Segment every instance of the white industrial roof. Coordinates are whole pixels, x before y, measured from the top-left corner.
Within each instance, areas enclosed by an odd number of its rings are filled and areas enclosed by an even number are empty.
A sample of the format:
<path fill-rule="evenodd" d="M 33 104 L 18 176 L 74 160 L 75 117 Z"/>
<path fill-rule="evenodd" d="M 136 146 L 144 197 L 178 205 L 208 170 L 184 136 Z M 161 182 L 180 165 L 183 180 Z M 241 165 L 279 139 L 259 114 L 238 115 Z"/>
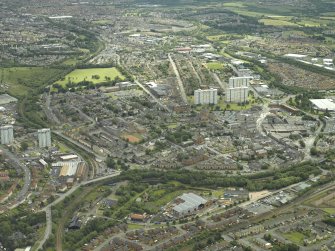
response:
<path fill-rule="evenodd" d="M 41 159 L 38 161 L 44 166 L 46 166 L 48 164 L 45 160 Z"/>
<path fill-rule="evenodd" d="M 335 111 L 335 103 L 330 99 L 310 99 L 311 102 L 319 109 L 324 110 L 328 109 L 330 111 Z"/>
<path fill-rule="evenodd" d="M 199 206 L 202 204 L 204 204 L 208 201 L 203 198 L 193 193 L 186 193 L 179 197 L 180 198 L 184 201 L 184 202 L 174 207 L 173 210 L 180 213 L 190 210 Z"/>
<path fill-rule="evenodd" d="M 287 57 L 298 58 L 303 58 L 307 57 L 307 55 L 299 54 L 286 54 L 283 56 Z"/>
<path fill-rule="evenodd" d="M 78 156 L 73 154 L 69 155 L 60 156 L 60 158 L 63 160 L 68 160 L 78 158 Z"/>

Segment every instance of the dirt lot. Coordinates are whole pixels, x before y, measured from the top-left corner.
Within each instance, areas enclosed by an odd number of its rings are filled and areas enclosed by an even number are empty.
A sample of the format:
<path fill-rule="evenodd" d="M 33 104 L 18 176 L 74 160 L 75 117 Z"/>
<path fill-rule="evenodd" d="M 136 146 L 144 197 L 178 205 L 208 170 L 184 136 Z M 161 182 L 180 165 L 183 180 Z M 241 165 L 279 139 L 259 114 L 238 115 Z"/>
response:
<path fill-rule="evenodd" d="M 132 135 L 128 134 L 126 134 L 122 136 L 123 138 L 127 140 L 131 143 L 139 143 L 141 139 Z"/>

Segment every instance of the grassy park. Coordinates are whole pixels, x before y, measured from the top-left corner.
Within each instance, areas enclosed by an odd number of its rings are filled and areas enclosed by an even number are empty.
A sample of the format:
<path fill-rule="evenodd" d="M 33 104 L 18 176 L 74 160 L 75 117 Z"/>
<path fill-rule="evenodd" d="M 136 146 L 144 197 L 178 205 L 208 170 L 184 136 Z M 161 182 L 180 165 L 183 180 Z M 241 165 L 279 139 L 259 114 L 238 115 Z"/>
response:
<path fill-rule="evenodd" d="M 296 24 L 285 20 L 275 19 L 266 18 L 262 19 L 259 19 L 259 22 L 265 24 L 263 25 L 276 26 L 299 26 Z"/>
<path fill-rule="evenodd" d="M 224 64 L 223 64 L 219 62 L 210 62 L 206 64 L 208 69 L 213 70 L 220 70 L 224 69 Z"/>
<path fill-rule="evenodd" d="M 283 234 L 284 237 L 290 241 L 298 245 L 302 245 L 305 238 L 305 235 L 299 232 L 293 231 L 294 232 L 290 232 Z"/>
<path fill-rule="evenodd" d="M 76 84 L 83 81 L 87 81 L 91 82 L 95 84 L 101 83 L 114 80 L 118 77 L 122 80 L 126 79 L 125 78 L 119 71 L 117 68 L 113 67 L 111 68 L 97 68 L 81 69 L 77 69 L 73 71 L 66 75 L 63 79 L 56 81 L 56 83 L 62 85 L 64 88 L 66 84 L 70 82 Z"/>
<path fill-rule="evenodd" d="M 54 79 L 56 79 L 61 76 L 64 71 L 63 69 L 50 68 L 50 67 L 46 68 L 42 67 L 11 67 L 9 68 L 0 68 L 0 83 L 8 86 L 9 93 L 15 96 L 23 96 L 27 95 L 29 91 L 33 89 L 38 88 L 47 84 Z"/>

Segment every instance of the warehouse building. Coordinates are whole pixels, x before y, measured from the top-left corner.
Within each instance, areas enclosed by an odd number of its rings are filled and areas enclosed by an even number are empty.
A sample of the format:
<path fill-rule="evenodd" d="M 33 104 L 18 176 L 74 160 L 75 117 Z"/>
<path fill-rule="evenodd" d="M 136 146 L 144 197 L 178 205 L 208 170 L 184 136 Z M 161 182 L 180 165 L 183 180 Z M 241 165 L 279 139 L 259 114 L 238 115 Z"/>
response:
<path fill-rule="evenodd" d="M 195 214 L 197 210 L 204 208 L 207 202 L 205 199 L 193 193 L 186 193 L 176 199 L 177 205 L 173 207 L 172 212 L 173 210 L 173 214 L 177 217 L 181 217 L 193 214 Z"/>
<path fill-rule="evenodd" d="M 317 110 L 324 111 L 328 110 L 329 111 L 335 111 L 335 103 L 330 99 L 310 99 L 310 101 L 314 106 Z"/>

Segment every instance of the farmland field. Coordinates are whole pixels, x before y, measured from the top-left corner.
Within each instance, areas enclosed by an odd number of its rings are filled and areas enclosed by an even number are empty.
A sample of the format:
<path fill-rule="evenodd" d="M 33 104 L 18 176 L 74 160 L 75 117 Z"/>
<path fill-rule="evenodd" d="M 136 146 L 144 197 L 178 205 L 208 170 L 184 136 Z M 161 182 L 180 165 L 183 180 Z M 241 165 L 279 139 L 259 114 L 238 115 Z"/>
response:
<path fill-rule="evenodd" d="M 64 86 L 69 82 L 77 84 L 78 83 L 84 81 L 89 81 L 94 83 L 95 84 L 102 83 L 111 80 L 113 80 L 118 77 L 122 80 L 126 78 L 121 74 L 117 68 L 113 67 L 114 68 L 99 68 L 81 69 L 77 69 L 73 71 L 67 75 L 62 79 L 58 81 L 55 82 L 60 85 Z"/>

